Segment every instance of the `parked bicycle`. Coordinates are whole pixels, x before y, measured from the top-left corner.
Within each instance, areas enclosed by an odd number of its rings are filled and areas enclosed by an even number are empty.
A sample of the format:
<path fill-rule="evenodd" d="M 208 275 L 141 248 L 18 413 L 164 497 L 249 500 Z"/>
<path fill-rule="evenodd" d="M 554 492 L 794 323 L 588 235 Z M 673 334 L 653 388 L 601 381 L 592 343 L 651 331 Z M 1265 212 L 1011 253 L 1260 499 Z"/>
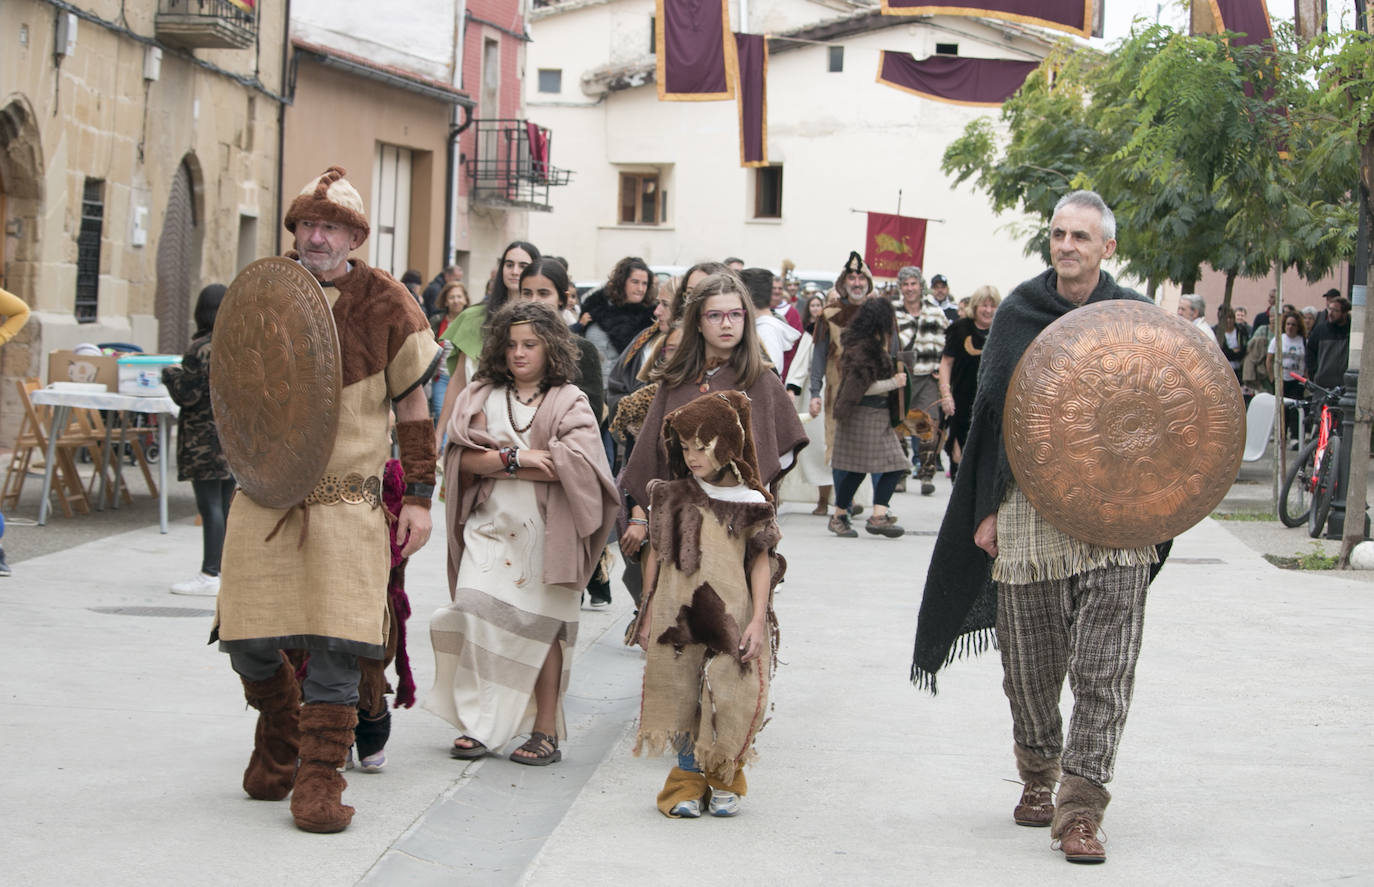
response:
<path fill-rule="evenodd" d="M 1340 428 L 1341 416 L 1338 404 L 1344 392 L 1341 387 L 1326 389 L 1297 374 L 1293 374 L 1294 378 L 1302 382 L 1317 395 L 1320 412 L 1311 438 L 1307 439 L 1287 471 L 1279 502 L 1279 518 L 1287 527 L 1299 527 L 1305 520 L 1310 538 L 1319 538 L 1326 523 L 1339 481 Z"/>

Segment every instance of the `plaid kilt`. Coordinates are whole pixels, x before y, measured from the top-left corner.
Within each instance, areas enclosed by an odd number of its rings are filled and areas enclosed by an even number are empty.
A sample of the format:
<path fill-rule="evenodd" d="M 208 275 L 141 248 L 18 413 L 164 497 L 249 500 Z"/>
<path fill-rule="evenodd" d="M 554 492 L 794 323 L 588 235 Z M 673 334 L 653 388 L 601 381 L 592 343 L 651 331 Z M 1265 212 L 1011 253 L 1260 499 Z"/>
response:
<path fill-rule="evenodd" d="M 871 474 L 910 470 L 910 464 L 900 445 L 896 431 L 891 427 L 889 409 L 859 405 L 855 407 L 846 419 L 837 421 L 831 464 L 832 469 Z"/>

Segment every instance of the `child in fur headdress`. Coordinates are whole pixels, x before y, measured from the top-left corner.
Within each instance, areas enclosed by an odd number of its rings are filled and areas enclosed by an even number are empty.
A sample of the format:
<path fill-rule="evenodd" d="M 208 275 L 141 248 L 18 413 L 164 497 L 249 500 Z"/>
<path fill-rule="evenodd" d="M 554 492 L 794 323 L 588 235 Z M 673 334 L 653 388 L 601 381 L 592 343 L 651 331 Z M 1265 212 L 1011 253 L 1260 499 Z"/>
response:
<path fill-rule="evenodd" d="M 705 801 L 712 816 L 735 816 L 747 787 L 742 767 L 754 757 L 753 740 L 765 721 L 770 680 L 776 663 L 777 628 L 771 605 L 772 592 L 786 565 L 775 549 L 781 537 L 770 497 L 760 483 L 751 428 L 749 397 L 735 390 L 704 394 L 664 417 L 663 433 L 669 455 L 671 479 L 649 483 L 648 554 L 643 560 L 645 599 L 633 638 L 648 651 L 636 753 L 660 754 L 673 749 L 679 757 L 656 801 L 661 812 L 672 818 L 700 817 Z"/>

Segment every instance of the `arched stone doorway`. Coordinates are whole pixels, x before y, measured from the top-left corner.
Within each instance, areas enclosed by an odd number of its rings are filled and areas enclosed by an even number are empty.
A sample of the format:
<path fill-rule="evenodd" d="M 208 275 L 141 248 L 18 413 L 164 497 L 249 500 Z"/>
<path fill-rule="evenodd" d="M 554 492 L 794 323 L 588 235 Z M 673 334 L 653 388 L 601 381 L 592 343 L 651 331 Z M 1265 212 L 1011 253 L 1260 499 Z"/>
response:
<path fill-rule="evenodd" d="M 181 161 L 172 180 L 157 249 L 156 265 L 157 281 L 155 300 L 155 313 L 159 321 L 158 348 L 160 353 L 181 354 L 188 345 L 191 332 L 191 317 L 195 295 L 193 291 L 199 276 L 200 215 L 197 211 L 192 160 L 189 156 Z"/>
<path fill-rule="evenodd" d="M 0 103 L 0 271 L 0 286 L 24 300 L 34 311 L 47 306 L 38 304 L 39 239 L 44 173 L 40 139 L 35 116 L 29 103 L 23 96 L 11 96 Z M 9 447 L 19 426 L 21 411 L 14 380 L 39 374 L 42 337 L 40 325 L 31 315 L 30 321 L 0 352 L 0 445 Z"/>

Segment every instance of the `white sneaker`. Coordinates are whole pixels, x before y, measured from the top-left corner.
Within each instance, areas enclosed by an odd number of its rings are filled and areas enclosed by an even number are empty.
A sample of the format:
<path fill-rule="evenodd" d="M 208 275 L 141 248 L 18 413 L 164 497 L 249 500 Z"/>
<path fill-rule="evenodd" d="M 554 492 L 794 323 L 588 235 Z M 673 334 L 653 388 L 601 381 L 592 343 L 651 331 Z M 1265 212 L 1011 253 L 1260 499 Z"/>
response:
<path fill-rule="evenodd" d="M 170 590 L 172 594 L 195 596 L 216 596 L 220 587 L 220 576 L 211 576 L 202 572 L 189 580 L 172 585 Z"/>
<path fill-rule="evenodd" d="M 670 809 L 670 816 L 677 818 L 699 818 L 701 815 L 701 803 L 699 799 L 694 799 L 680 802 Z"/>
<path fill-rule="evenodd" d="M 722 790 L 712 789 L 709 804 L 709 811 L 712 816 L 719 817 L 731 817 L 737 815 L 740 811 L 740 798 L 738 794 Z"/>
<path fill-rule="evenodd" d="M 385 751 L 383 750 L 362 758 L 358 761 L 358 768 L 365 773 L 378 773 L 382 771 L 386 763 Z M 350 748 L 350 760 L 353 752 Z"/>

